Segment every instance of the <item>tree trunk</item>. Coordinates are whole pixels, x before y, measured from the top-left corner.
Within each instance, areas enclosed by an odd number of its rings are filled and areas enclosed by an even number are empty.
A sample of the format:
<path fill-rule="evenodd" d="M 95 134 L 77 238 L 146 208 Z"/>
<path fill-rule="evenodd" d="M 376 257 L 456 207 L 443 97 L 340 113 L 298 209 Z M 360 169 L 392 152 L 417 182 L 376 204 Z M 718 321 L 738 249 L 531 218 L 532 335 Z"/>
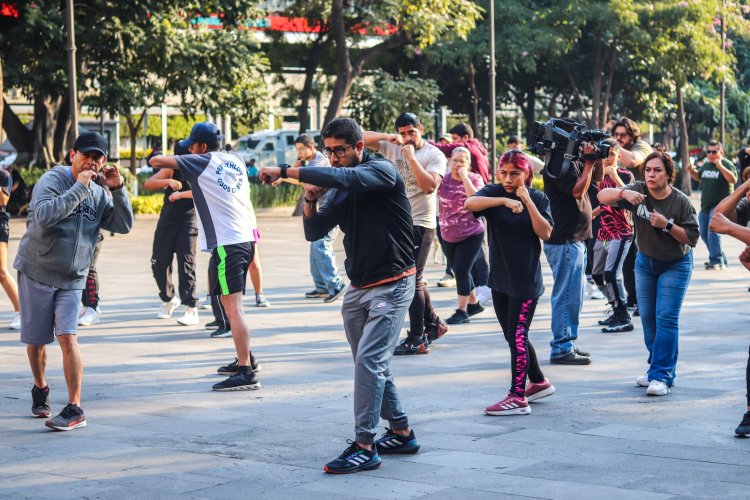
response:
<path fill-rule="evenodd" d="M 686 166 L 690 160 L 689 153 L 689 144 L 687 124 L 685 115 L 683 89 L 681 85 L 677 84 L 677 101 L 678 107 L 677 118 L 679 129 L 679 139 L 680 156 L 682 165 L 681 172 L 681 182 L 679 187 L 686 195 L 690 195 L 691 191 L 691 187 L 690 182 L 691 176 L 687 173 Z"/>
<path fill-rule="evenodd" d="M 312 92 L 313 82 L 320 62 L 322 51 L 325 46 L 324 39 L 325 35 L 323 29 L 320 35 L 313 43 L 308 54 L 305 65 L 305 79 L 301 95 L 299 111 L 299 116 L 300 126 L 299 133 L 301 134 L 311 128 L 309 108 L 309 103 Z"/>
<path fill-rule="evenodd" d="M 330 18 L 331 30 L 335 45 L 336 65 L 336 79 L 323 125 L 324 126 L 340 114 L 343 107 L 344 100 L 351 84 L 352 67 L 349 50 L 346 41 L 346 36 L 344 20 L 344 0 L 333 0 L 332 5 L 332 9 Z"/>
<path fill-rule="evenodd" d="M 35 96 L 34 105 L 34 114 L 32 130 L 33 145 L 30 165 L 45 166 L 51 164 L 54 160 L 53 150 L 54 146 L 53 138 L 55 125 L 54 120 L 61 102 L 61 98 L 55 98 L 39 94 Z"/>
<path fill-rule="evenodd" d="M 479 95 L 476 84 L 476 70 L 473 62 L 469 62 L 470 86 L 472 98 L 472 127 L 476 134 L 479 130 Z"/>
<path fill-rule="evenodd" d="M 61 103 L 57 111 L 53 136 L 53 157 L 55 162 L 62 162 L 65 156 L 66 152 L 73 145 L 67 143 L 68 133 L 71 126 L 69 107 L 70 103 L 69 96 L 66 94 L 62 99 Z M 76 137 L 79 131 L 76 131 Z"/>
<path fill-rule="evenodd" d="M 602 113 L 600 117 L 601 122 L 600 126 L 604 127 L 609 120 L 610 109 L 611 93 L 615 71 L 617 63 L 618 55 L 617 51 L 614 49 L 610 55 L 605 93 L 603 104 Z"/>
<path fill-rule="evenodd" d="M 526 123 L 525 132 L 528 132 L 530 126 L 535 120 L 536 93 L 536 89 L 532 87 L 527 90 L 525 97 L 525 103 L 522 107 L 523 112 Z"/>
<path fill-rule="evenodd" d="M 148 107 L 146 107 L 138 120 L 135 120 L 132 112 L 126 115 L 126 121 L 128 125 L 130 134 L 130 153 L 131 151 L 130 168 L 131 172 L 135 175 L 137 174 L 138 164 L 136 156 L 136 143 L 139 131 L 145 117 Z"/>
<path fill-rule="evenodd" d="M 33 143 L 33 137 L 32 133 L 21 121 L 12 108 L 8 106 L 7 102 L 3 97 L 4 111 L 2 121 L 2 125 L 11 144 L 16 150 L 18 155 L 16 163 L 22 165 L 29 165 L 32 159 Z"/>

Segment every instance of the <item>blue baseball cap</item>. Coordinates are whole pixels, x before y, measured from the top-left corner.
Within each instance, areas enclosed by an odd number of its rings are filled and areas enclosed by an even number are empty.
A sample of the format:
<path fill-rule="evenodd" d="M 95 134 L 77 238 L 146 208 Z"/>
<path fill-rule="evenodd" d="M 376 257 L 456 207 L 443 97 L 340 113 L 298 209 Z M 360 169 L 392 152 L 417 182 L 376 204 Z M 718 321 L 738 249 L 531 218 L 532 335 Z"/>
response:
<path fill-rule="evenodd" d="M 211 143 L 217 141 L 221 142 L 224 138 L 216 124 L 209 122 L 198 122 L 192 127 L 191 132 L 188 138 L 178 142 L 180 147 L 188 148 L 196 143 Z"/>

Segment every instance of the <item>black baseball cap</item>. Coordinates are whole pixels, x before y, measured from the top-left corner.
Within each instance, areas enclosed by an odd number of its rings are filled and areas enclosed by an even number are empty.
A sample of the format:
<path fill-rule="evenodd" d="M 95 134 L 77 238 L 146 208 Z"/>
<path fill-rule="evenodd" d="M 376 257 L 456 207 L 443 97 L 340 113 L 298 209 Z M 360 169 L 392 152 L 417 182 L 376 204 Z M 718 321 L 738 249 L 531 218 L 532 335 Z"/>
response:
<path fill-rule="evenodd" d="M 94 132 L 87 132 L 80 134 L 75 140 L 72 149 L 78 152 L 87 153 L 96 151 L 105 156 L 107 155 L 107 139 L 101 134 Z"/>
<path fill-rule="evenodd" d="M 186 139 L 178 142 L 181 147 L 189 148 L 192 144 L 199 143 L 212 143 L 223 140 L 224 138 L 216 124 L 209 122 L 198 122 L 191 128 L 190 136 Z"/>

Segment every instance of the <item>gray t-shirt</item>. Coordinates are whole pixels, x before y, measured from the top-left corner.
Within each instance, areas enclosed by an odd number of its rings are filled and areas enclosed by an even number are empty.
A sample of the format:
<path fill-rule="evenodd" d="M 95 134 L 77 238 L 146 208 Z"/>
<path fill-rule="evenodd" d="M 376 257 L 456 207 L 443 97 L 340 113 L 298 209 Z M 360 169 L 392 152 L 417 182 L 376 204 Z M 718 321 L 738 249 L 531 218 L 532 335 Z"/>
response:
<path fill-rule="evenodd" d="M 426 194 L 418 185 L 411 168 L 401 150 L 401 146 L 385 141 L 380 141 L 380 153 L 387 159 L 394 163 L 404 180 L 407 197 L 409 201 L 414 225 L 430 229 L 436 228 L 436 198 L 437 188 L 432 194 Z M 444 176 L 446 171 L 447 160 L 444 154 L 437 148 L 426 142 L 423 147 L 415 151 L 416 159 L 426 171 Z"/>

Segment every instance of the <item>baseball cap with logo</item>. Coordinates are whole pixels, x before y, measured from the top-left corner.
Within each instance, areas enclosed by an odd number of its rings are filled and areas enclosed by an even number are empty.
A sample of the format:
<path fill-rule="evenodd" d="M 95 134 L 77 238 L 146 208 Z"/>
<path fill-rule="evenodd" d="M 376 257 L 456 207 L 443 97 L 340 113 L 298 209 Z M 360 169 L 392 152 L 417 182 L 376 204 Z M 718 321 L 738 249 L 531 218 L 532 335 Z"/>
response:
<path fill-rule="evenodd" d="M 216 124 L 209 122 L 198 122 L 192 127 L 190 135 L 187 139 L 178 142 L 181 147 L 187 148 L 196 143 L 211 143 L 223 140 L 224 138 Z"/>
<path fill-rule="evenodd" d="M 106 156 L 107 154 L 107 139 L 102 135 L 95 132 L 87 132 L 80 134 L 75 140 L 72 149 L 78 152 L 85 153 L 94 152 L 98 152 Z"/>

